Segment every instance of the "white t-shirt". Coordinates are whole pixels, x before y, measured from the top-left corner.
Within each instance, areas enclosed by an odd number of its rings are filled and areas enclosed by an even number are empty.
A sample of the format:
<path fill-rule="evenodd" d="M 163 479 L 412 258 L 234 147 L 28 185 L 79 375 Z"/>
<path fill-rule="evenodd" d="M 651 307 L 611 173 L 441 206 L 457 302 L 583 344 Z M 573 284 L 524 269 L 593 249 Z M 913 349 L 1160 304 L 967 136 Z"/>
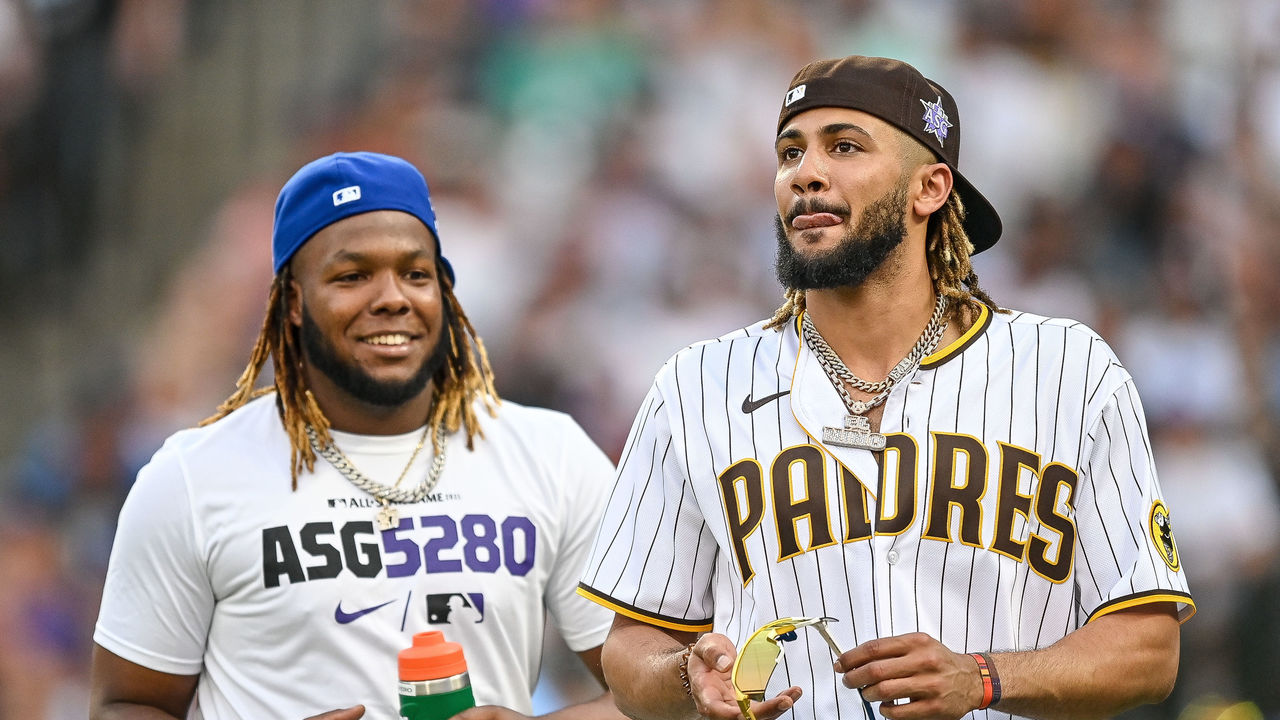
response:
<path fill-rule="evenodd" d="M 477 704 L 500 704 L 527 714 L 540 663 L 545 609 L 571 649 L 579 651 L 602 645 L 613 615 L 574 593 L 612 478 L 612 464 L 569 416 L 504 402 L 496 420 L 481 411 L 484 437 L 468 452 L 462 432 L 448 438 L 444 471 L 435 491 L 422 504 L 400 505 L 400 527 L 383 533 L 373 524 L 379 505 L 322 459 L 290 489 L 288 442 L 276 411 L 274 395 L 266 395 L 211 426 L 173 434 L 140 473 L 122 510 L 94 638 L 100 646 L 128 660 L 162 672 L 200 676 L 192 718 L 298 718 L 363 703 L 369 719 L 398 718 L 397 653 L 411 645 L 413 633 L 436 629 L 463 647 Z M 379 437 L 334 433 L 334 442 L 361 472 L 386 485 L 396 480 L 422 434 Z M 409 488 L 425 477 L 432 455 L 429 439 L 403 482 Z"/>

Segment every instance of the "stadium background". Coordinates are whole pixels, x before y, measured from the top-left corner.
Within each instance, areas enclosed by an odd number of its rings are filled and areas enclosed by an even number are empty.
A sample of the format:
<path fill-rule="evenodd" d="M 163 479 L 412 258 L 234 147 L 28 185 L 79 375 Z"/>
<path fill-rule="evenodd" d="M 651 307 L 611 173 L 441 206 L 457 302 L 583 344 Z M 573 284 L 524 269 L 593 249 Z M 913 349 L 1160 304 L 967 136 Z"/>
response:
<path fill-rule="evenodd" d="M 771 142 L 778 104 L 791 73 L 809 59 L 855 53 L 905 58 L 951 89 L 962 109 L 963 169 L 1004 215 L 1005 238 L 976 263 L 984 285 L 1001 304 L 1084 320 L 1112 341 L 1143 394 L 1178 540 L 1201 612 L 1183 630 L 1182 678 L 1169 702 L 1131 714 L 1151 720 L 1280 717 L 1280 591 L 1277 415 L 1280 405 L 1280 5 L 1276 0 L 790 0 L 459 0 L 375 2 L 284 0 L 0 0 L 0 647 L 0 718 L 83 718 L 91 631 L 116 513 L 134 473 L 168 433 L 207 416 L 242 368 L 265 307 L 272 203 L 277 188 L 302 162 L 337 149 L 374 149 L 403 155 L 422 167 L 434 191 L 444 246 L 460 275 L 459 295 L 489 346 L 504 396 L 569 411 L 614 456 L 655 369 L 674 349 L 761 318 L 778 304 L 772 264 Z M 543 704 L 583 691 L 571 681 L 539 690 Z M 553 669 L 565 652 L 550 642 Z"/>

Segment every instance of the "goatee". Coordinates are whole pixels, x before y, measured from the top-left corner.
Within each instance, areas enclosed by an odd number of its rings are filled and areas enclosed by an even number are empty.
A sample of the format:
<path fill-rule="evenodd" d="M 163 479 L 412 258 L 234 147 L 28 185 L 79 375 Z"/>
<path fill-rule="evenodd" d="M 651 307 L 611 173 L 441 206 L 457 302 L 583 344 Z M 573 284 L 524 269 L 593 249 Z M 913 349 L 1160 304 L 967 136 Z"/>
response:
<path fill-rule="evenodd" d="M 447 304 L 443 310 L 441 331 L 435 347 L 415 374 L 405 381 L 379 381 L 357 364 L 346 360 L 339 355 L 336 349 L 304 308 L 299 333 L 303 355 L 307 363 L 323 374 L 342 390 L 358 400 L 378 407 L 397 407 L 417 397 L 448 360 L 450 313 Z"/>
<path fill-rule="evenodd" d="M 782 217 L 774 216 L 777 244 L 776 274 L 783 287 L 802 290 L 858 287 L 882 265 L 895 248 L 901 244 L 906 235 L 907 184 L 904 179 L 892 190 L 866 207 L 856 226 L 849 229 L 833 249 L 804 257 L 793 247 L 787 236 Z M 826 212 L 848 218 L 849 206 L 834 206 L 814 201 L 798 203 L 788 214 L 787 225 L 799 215 Z"/>

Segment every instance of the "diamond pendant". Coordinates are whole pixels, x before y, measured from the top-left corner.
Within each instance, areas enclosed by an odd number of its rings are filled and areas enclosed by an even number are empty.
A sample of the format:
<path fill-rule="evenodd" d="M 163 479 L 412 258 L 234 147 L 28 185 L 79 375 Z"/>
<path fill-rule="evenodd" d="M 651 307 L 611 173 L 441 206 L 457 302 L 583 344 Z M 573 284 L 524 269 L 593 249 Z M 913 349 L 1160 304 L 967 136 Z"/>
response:
<path fill-rule="evenodd" d="M 823 442 L 832 445 L 857 449 L 876 451 L 884 450 L 886 446 L 886 440 L 885 435 L 872 431 L 869 419 L 860 415 L 846 415 L 843 428 L 823 427 Z"/>
<path fill-rule="evenodd" d="M 376 516 L 376 521 L 379 529 L 385 531 L 390 530 L 398 526 L 399 522 L 399 514 L 397 509 L 384 501 L 382 506 Z"/>

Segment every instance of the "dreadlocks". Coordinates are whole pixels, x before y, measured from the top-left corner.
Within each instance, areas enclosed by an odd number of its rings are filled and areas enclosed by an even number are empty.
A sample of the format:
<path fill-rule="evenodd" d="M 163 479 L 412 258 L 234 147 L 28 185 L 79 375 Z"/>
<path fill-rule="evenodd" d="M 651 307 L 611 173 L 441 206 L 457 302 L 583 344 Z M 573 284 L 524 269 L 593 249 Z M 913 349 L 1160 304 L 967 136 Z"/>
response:
<path fill-rule="evenodd" d="M 948 298 L 947 317 L 951 322 L 964 323 L 976 315 L 981 304 L 997 312 L 1003 312 L 979 285 L 970 258 L 974 248 L 963 226 L 965 209 L 957 193 L 953 189 L 942 209 L 930 216 L 926 245 L 928 267 L 935 289 Z M 785 300 L 765 326 L 766 330 L 779 327 L 805 310 L 805 293 L 802 289 L 786 288 L 783 293 Z"/>
<path fill-rule="evenodd" d="M 213 423 L 254 399 L 272 392 L 277 393 L 276 404 L 291 445 L 291 478 L 293 490 L 297 489 L 298 476 L 303 469 L 313 472 L 316 456 L 306 432 L 308 425 L 314 429 L 322 446 L 331 443 L 330 425 L 304 381 L 298 331 L 288 320 L 291 273 L 287 264 L 277 274 L 271 286 L 265 319 L 246 368 L 237 381 L 235 392 L 219 405 L 215 414 L 201 422 L 201 426 Z M 433 441 L 441 428 L 449 435 L 465 427 L 468 448 L 474 448 L 474 437 L 483 435 L 474 406 L 475 400 L 482 400 L 491 417 L 500 402 L 485 347 L 454 295 L 451 283 L 444 272 L 437 272 L 446 306 L 443 313 L 447 326 L 450 349 L 446 362 L 436 374 L 430 422 Z M 254 388 L 268 357 L 273 361 L 274 387 Z"/>

